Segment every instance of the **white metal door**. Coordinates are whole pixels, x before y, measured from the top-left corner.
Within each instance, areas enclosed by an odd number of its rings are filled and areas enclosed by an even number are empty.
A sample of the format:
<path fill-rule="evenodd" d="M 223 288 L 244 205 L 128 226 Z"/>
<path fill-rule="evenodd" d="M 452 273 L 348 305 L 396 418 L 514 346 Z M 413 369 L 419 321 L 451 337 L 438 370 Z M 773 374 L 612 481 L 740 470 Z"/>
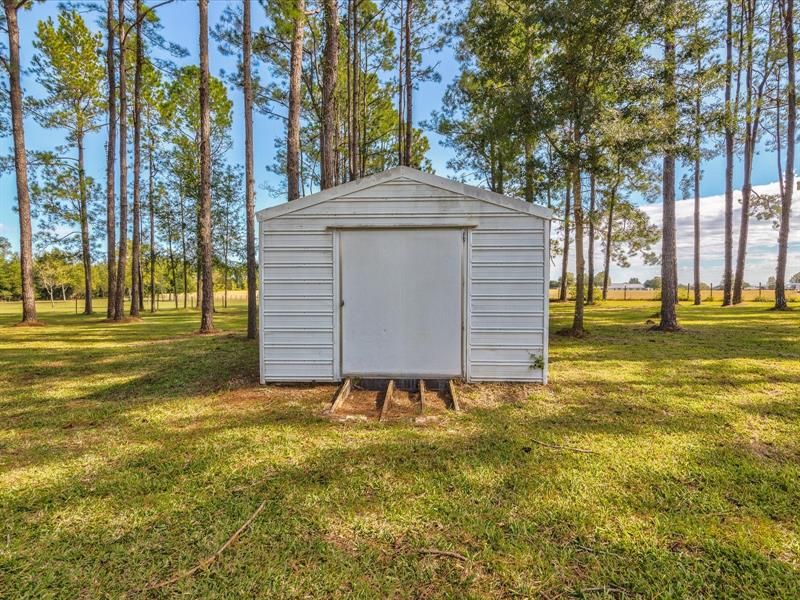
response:
<path fill-rule="evenodd" d="M 340 232 L 341 347 L 343 376 L 404 376 L 453 377 L 462 375 L 462 349 L 464 246 L 462 229 L 387 229 L 383 230 L 344 230 Z"/>

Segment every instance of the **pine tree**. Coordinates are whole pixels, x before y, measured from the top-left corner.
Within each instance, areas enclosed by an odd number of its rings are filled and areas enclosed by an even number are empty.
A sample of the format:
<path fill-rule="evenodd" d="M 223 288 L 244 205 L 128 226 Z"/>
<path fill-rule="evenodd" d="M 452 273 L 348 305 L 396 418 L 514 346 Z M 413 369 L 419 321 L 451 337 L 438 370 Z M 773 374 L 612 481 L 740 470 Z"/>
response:
<path fill-rule="evenodd" d="M 202 287 L 202 298 L 198 300 L 200 304 L 201 316 L 200 333 L 210 333 L 214 331 L 213 316 L 213 255 L 211 231 L 211 112 L 209 74 L 208 35 L 208 0 L 199 0 L 200 44 L 200 67 L 199 90 L 200 120 L 200 199 L 199 222 L 199 244 Z"/>
<path fill-rule="evenodd" d="M 21 79 L 20 46 L 20 36 L 17 11 L 30 3 L 26 0 L 3 0 L 8 38 L 8 47 L 9 55 L 5 66 L 9 74 L 9 89 L 17 195 L 17 203 L 20 227 L 20 258 L 22 305 L 22 322 L 28 324 L 37 323 L 33 272 L 31 208 L 28 181 L 28 172 L 23 115 L 23 97 Z"/>

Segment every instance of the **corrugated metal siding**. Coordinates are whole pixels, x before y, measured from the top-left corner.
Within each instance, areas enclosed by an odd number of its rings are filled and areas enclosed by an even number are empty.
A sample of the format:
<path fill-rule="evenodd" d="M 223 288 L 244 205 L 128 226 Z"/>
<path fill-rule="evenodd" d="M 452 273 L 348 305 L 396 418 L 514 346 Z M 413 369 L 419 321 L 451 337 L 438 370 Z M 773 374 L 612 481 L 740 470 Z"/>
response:
<path fill-rule="evenodd" d="M 470 326 L 470 378 L 476 380 L 543 380 L 543 370 L 533 367 L 537 357 L 544 359 L 546 336 L 545 220 L 519 215 L 519 223 L 512 227 L 498 227 L 493 224 L 484 225 L 484 220 L 472 231 L 471 246 Z"/>
<path fill-rule="evenodd" d="M 262 330 L 262 374 L 265 381 L 296 380 L 336 380 L 339 376 L 336 307 L 334 234 L 329 227 L 393 227 L 474 225 L 469 240 L 467 341 L 467 373 L 471 380 L 511 380 L 544 381 L 544 372 L 531 366 L 536 357 L 546 355 L 546 263 L 546 220 L 484 201 L 467 197 L 411 180 L 397 179 L 261 222 Z"/>
<path fill-rule="evenodd" d="M 264 380 L 278 381 L 291 380 L 333 380 L 333 284 L 333 237 L 331 232 L 323 230 L 297 233 L 261 227 L 261 258 L 262 296 L 261 300 L 262 370 Z"/>

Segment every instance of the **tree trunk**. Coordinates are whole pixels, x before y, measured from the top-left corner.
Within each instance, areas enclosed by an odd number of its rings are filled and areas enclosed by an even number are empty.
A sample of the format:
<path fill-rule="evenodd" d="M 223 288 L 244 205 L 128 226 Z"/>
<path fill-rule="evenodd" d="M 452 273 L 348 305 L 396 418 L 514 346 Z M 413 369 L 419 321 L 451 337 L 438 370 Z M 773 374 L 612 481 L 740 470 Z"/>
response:
<path fill-rule="evenodd" d="M 183 310 L 187 309 L 188 305 L 188 259 L 187 254 L 186 231 L 185 199 L 181 189 L 180 202 L 181 234 L 182 275 L 183 283 Z"/>
<path fill-rule="evenodd" d="M 612 245 L 613 223 L 616 195 L 616 186 L 612 186 L 608 208 L 608 220 L 606 232 L 605 254 L 604 259 L 604 272 L 602 292 L 602 299 L 607 301 L 607 296 L 609 281 L 610 260 L 612 252 Z"/>
<path fill-rule="evenodd" d="M 82 261 L 84 272 L 84 314 L 89 315 L 93 313 L 92 300 L 92 277 L 91 268 L 92 262 L 91 258 L 88 210 L 88 202 L 85 177 L 84 136 L 82 131 L 77 131 L 78 161 L 78 168 L 80 203 L 81 249 Z"/>
<path fill-rule="evenodd" d="M 758 137 L 760 129 L 760 119 L 762 112 L 764 91 L 771 69 L 772 33 L 770 29 L 760 82 L 753 94 L 753 74 L 754 70 L 752 41 L 755 27 L 755 1 L 747 8 L 747 34 L 748 42 L 746 78 L 747 82 L 745 139 L 744 146 L 744 179 L 742 189 L 742 204 L 736 268 L 734 275 L 733 304 L 741 303 L 747 248 L 749 223 L 750 203 L 752 195 L 752 168 L 757 149 Z"/>
<path fill-rule="evenodd" d="M 658 329 L 662 331 L 674 331 L 679 329 L 675 301 L 677 295 L 675 266 L 676 240 L 675 195 L 675 156 L 673 147 L 677 124 L 675 79 L 676 63 L 674 30 L 670 28 L 666 33 L 664 43 L 665 80 L 664 85 L 664 113 L 668 119 L 668 141 L 663 160 L 662 181 L 662 274 L 661 319 Z"/>
<path fill-rule="evenodd" d="M 131 265 L 132 269 L 132 286 L 130 315 L 137 318 L 140 314 L 141 280 L 141 175 L 141 80 L 143 59 L 142 16 L 141 0 L 136 0 L 135 4 L 136 20 L 135 24 L 136 38 L 136 46 L 134 84 L 134 99 L 133 122 L 134 129 L 133 170 L 133 228 Z"/>
<path fill-rule="evenodd" d="M 121 321 L 124 317 L 124 299 L 126 279 L 128 210 L 127 201 L 127 106 L 126 61 L 125 6 L 125 0 L 118 0 L 119 40 L 119 157 L 119 170 L 120 182 L 119 186 L 120 200 L 119 245 L 115 307 L 114 320 Z"/>
<path fill-rule="evenodd" d="M 300 197 L 300 122 L 302 95 L 300 89 L 301 85 L 303 44 L 305 24 L 305 0 L 295 0 L 295 14 L 293 18 L 293 33 L 290 58 L 289 93 L 289 100 L 287 134 L 287 194 L 289 202 Z M 247 4 L 250 0 L 244 0 Z"/>
<path fill-rule="evenodd" d="M 746 117 L 745 127 L 743 177 L 740 224 L 736 264 L 734 275 L 732 298 L 732 304 L 741 304 L 749 221 L 751 186 L 752 162 L 753 157 L 751 141 L 756 134 L 753 121 L 753 34 L 755 16 L 748 6 L 744 15 L 747 25 L 746 99 L 746 105 L 745 109 Z M 747 6 L 750 4 L 746 2 L 742 4 Z"/>
<path fill-rule="evenodd" d="M 695 99 L 695 122 L 696 126 L 694 144 L 694 170 L 693 174 L 694 184 L 694 212 L 693 216 L 694 236 L 693 276 L 694 278 L 694 305 L 701 305 L 700 274 L 700 203 L 701 159 L 700 155 L 701 145 L 701 132 L 700 128 L 701 108 L 701 97 L 698 89 L 698 93 Z"/>
<path fill-rule="evenodd" d="M 733 47 L 733 0 L 726 0 L 726 58 L 725 69 L 726 73 L 725 90 L 725 196 L 724 257 L 723 286 L 723 306 L 729 306 L 732 301 L 732 288 L 733 276 L 732 272 L 733 240 L 733 180 L 734 158 L 734 138 L 735 130 L 732 106 Z"/>
<path fill-rule="evenodd" d="M 596 199 L 596 182 L 595 173 L 590 173 L 590 200 L 588 224 L 588 274 L 587 304 L 594 304 L 594 249 L 595 237 L 594 222 Z"/>
<path fill-rule="evenodd" d="M 336 169 L 336 149 L 335 145 L 336 129 L 336 102 L 338 67 L 339 37 L 339 24 L 337 0 L 324 0 L 325 41 L 323 63 L 322 116 L 321 147 L 321 189 L 326 189 L 335 185 Z"/>
<path fill-rule="evenodd" d="M 570 224 L 571 202 L 571 182 L 570 173 L 568 173 L 566 184 L 565 214 L 563 223 L 564 231 L 563 251 L 562 260 L 562 267 L 559 296 L 559 301 L 564 303 L 567 299 L 567 285 L 568 263 L 570 239 Z"/>
<path fill-rule="evenodd" d="M 786 0 L 783 15 L 786 43 L 787 57 L 787 135 L 785 179 L 781 208 L 781 216 L 778 243 L 778 259 L 776 272 L 775 309 L 787 309 L 787 302 L 785 292 L 786 266 L 788 251 L 788 241 L 790 226 L 792 197 L 794 189 L 794 163 L 796 132 L 796 95 L 795 72 L 795 43 L 793 18 L 794 10 L 794 0 Z"/>
<path fill-rule="evenodd" d="M 117 118 L 116 111 L 116 82 L 114 52 L 115 41 L 114 8 L 114 0 L 107 0 L 106 28 L 107 32 L 106 63 L 108 83 L 107 100 L 108 127 L 106 153 L 106 213 L 107 283 L 108 293 L 107 318 L 112 319 L 116 312 L 116 234 L 115 163 Z"/>
<path fill-rule="evenodd" d="M 574 314 L 572 330 L 573 335 L 582 335 L 584 331 L 584 302 L 585 286 L 584 273 L 585 267 L 583 247 L 583 220 L 581 178 L 579 157 L 575 156 L 572 160 L 573 192 L 573 209 L 575 224 L 576 283 L 576 293 Z M 576 127 L 574 134 L 574 140 L 577 147 L 580 143 L 580 135 Z"/>
<path fill-rule="evenodd" d="M 350 173 L 350 180 L 354 180 L 359 178 L 360 170 L 360 144 L 359 109 L 360 68 L 359 47 L 359 26 L 358 11 L 360 0 L 352 0 L 352 87 L 351 98 L 352 108 L 350 133 L 351 140 Z"/>
<path fill-rule="evenodd" d="M 213 298 L 211 220 L 211 161 L 210 128 L 209 77 L 208 35 L 208 0 L 199 0 L 200 42 L 200 86 L 199 90 L 201 135 L 200 140 L 200 229 L 199 233 L 202 270 L 202 296 L 200 333 L 213 333 Z"/>
<path fill-rule="evenodd" d="M 399 27 L 398 62 L 398 100 L 397 123 L 397 139 L 398 165 L 404 165 L 404 152 L 403 117 L 404 95 L 403 73 L 404 59 L 403 61 L 404 48 L 403 35 L 404 27 Z M 400 12 L 401 20 L 403 17 L 403 0 L 399 0 Z"/>
<path fill-rule="evenodd" d="M 413 96 L 412 73 L 412 22 L 413 0 L 406 0 L 405 31 L 404 30 L 405 46 L 405 92 L 406 96 L 405 107 L 406 112 L 405 125 L 404 166 L 411 166 L 412 149 L 413 141 Z"/>
<path fill-rule="evenodd" d="M 32 323 L 37 321 L 33 275 L 32 232 L 30 200 L 28 183 L 27 160 L 24 132 L 24 114 L 21 75 L 19 30 L 17 16 L 18 0 L 4 0 L 9 46 L 9 69 L 10 99 L 18 209 L 20 228 L 20 255 L 22 302 L 22 323 Z"/>
<path fill-rule="evenodd" d="M 533 204 L 534 198 L 533 167 L 532 150 L 530 140 L 526 137 L 524 144 L 524 158 L 525 162 L 524 166 L 525 184 L 525 188 L 524 192 L 526 201 Z"/>
<path fill-rule="evenodd" d="M 149 219 L 150 257 L 150 312 L 152 313 L 156 312 L 155 270 L 156 253 L 155 244 L 155 222 L 154 185 L 154 164 L 153 149 L 154 141 L 151 134 L 150 144 L 148 150 L 148 174 L 149 178 L 148 191 Z"/>
<path fill-rule="evenodd" d="M 248 308 L 247 339 L 253 339 L 257 338 L 257 291 L 256 280 L 257 276 L 255 242 L 255 192 L 254 169 L 253 140 L 253 103 L 251 61 L 251 0 L 243 0 L 244 7 L 243 14 L 243 81 L 244 103 L 245 137 L 245 175 L 246 243 L 247 275 L 247 300 Z"/>

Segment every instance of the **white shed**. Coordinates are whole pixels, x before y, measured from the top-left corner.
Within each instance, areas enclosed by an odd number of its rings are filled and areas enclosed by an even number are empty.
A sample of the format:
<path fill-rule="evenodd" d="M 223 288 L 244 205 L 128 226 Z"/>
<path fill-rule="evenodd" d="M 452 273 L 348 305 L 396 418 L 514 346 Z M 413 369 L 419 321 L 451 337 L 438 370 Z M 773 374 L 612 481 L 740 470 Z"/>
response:
<path fill-rule="evenodd" d="M 339 381 L 347 377 L 378 378 L 462 378 L 468 381 L 531 381 L 547 383 L 550 209 L 405 167 L 398 167 L 259 212 L 261 294 L 260 313 L 260 381 Z"/>

